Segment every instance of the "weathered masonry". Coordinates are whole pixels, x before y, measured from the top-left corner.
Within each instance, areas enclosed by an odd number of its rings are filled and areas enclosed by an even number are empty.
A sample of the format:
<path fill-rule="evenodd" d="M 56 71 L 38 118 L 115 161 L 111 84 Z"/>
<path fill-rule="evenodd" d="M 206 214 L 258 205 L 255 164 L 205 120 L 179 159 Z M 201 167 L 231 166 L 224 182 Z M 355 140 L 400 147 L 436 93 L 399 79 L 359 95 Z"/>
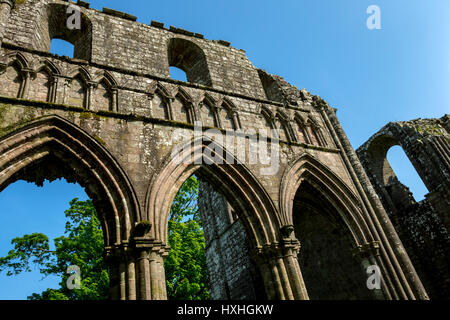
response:
<path fill-rule="evenodd" d="M 357 153 L 385 207 L 431 299 L 448 299 L 450 295 L 450 236 L 449 232 L 450 220 L 450 116 L 447 115 L 440 119 L 420 119 L 407 122 L 401 122 L 389 123 L 358 149 Z M 395 145 L 401 146 L 417 171 L 429 191 L 424 200 L 416 202 L 409 189 L 400 182 L 391 167 L 386 157 L 388 150 Z"/>
<path fill-rule="evenodd" d="M 237 299 L 257 298 L 280 299 L 429 299 L 427 294 L 384 208 L 336 116 L 336 111 L 320 98 L 290 85 L 281 78 L 257 69 L 248 60 L 244 51 L 233 48 L 228 42 L 207 40 L 200 34 L 154 22 L 149 25 L 137 23 L 134 16 L 108 9 L 99 12 L 80 0 L 77 4 L 59 0 L 4 1 L 0 2 L 0 191 L 19 179 L 37 183 L 63 177 L 84 187 L 91 198 L 101 218 L 105 241 L 105 255 L 110 271 L 112 299 L 166 299 L 164 260 L 170 249 L 167 245 L 168 217 L 174 196 L 185 180 L 194 173 L 202 182 L 201 204 L 208 247 L 207 254 L 213 297 Z M 258 138 L 269 137 L 268 150 L 277 145 L 280 151 L 270 158 L 280 165 L 271 175 L 266 162 L 237 161 L 236 148 L 193 134 L 200 122 L 206 130 L 213 128 L 219 133 L 258 131 Z M 51 40 L 57 38 L 74 44 L 74 59 L 49 54 Z M 381 271 L 381 290 L 368 291 L 366 267 L 377 264 Z M 66 28 L 67 8 L 71 4 L 81 9 L 81 30 Z M 186 72 L 188 83 L 170 79 L 169 66 L 178 67 Z M 175 161 L 172 152 L 181 145 L 185 146 L 180 155 L 184 161 Z M 249 148 L 250 139 L 246 137 L 245 151 Z M 193 140 L 186 144 L 186 136 Z"/>

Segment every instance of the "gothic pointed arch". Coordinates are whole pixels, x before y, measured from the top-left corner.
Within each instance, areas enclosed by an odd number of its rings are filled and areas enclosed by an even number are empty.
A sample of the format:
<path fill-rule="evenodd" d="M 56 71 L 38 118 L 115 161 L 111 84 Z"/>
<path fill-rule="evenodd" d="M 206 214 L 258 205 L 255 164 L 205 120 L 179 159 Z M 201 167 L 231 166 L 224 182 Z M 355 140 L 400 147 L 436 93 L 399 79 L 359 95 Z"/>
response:
<path fill-rule="evenodd" d="M 43 117 L 22 125 L 14 131 L 0 138 L 0 191 L 17 180 L 24 180 L 41 185 L 45 179 L 52 180 L 64 177 L 70 182 L 78 182 L 86 191 L 92 200 L 98 212 L 102 225 L 106 247 L 115 245 L 129 240 L 136 222 L 140 220 L 140 210 L 135 192 L 126 174 L 119 164 L 108 151 L 86 132 L 63 118 L 55 115 Z"/>
<path fill-rule="evenodd" d="M 306 123 L 306 127 L 307 133 L 308 133 L 312 144 L 320 146 L 325 146 L 326 144 L 323 136 L 320 127 L 316 121 L 311 116 L 307 119 Z"/>
<path fill-rule="evenodd" d="M 89 71 L 85 67 L 81 66 L 72 69 L 68 72 L 67 77 L 66 87 L 64 99 L 65 104 L 71 105 L 87 109 L 89 109 L 89 96 L 91 92 L 92 77 Z"/>
<path fill-rule="evenodd" d="M 374 241 L 370 231 L 360 209 L 360 202 L 354 192 L 337 176 L 327 167 L 309 154 L 304 154 L 295 162 L 288 167 L 284 174 L 280 186 L 279 194 L 280 212 L 283 223 L 287 225 L 292 225 L 293 221 L 293 199 L 302 182 L 306 181 L 313 186 L 336 208 L 341 220 L 351 233 L 353 238 L 355 247 Z"/>
<path fill-rule="evenodd" d="M 224 98 L 220 104 L 221 108 L 219 110 L 220 121 L 224 129 L 237 130 L 241 129 L 240 122 L 236 107 L 232 101 L 226 98 Z"/>
<path fill-rule="evenodd" d="M 35 67 L 31 75 L 31 79 L 30 84 L 28 91 L 28 98 L 32 100 L 42 101 L 49 102 L 55 102 L 56 98 L 57 88 L 57 77 L 61 76 L 61 72 L 59 67 L 52 62 L 45 58 L 39 65 Z"/>
<path fill-rule="evenodd" d="M 72 79 L 78 76 L 80 76 L 85 82 L 92 81 L 92 77 L 90 73 L 85 67 L 81 66 L 73 68 L 68 72 L 67 77 L 71 79 Z"/>
<path fill-rule="evenodd" d="M 178 154 L 174 157 L 170 155 L 160 173 L 152 180 L 147 193 L 146 202 L 146 217 L 153 225 L 151 236 L 163 244 L 167 244 L 168 230 L 168 220 L 171 205 L 176 194 L 181 186 L 188 177 L 194 173 L 218 188 L 216 189 L 225 196 L 232 206 L 241 212 L 241 218 L 254 248 L 259 248 L 275 242 L 279 239 L 281 226 L 275 207 L 270 197 L 257 179 L 244 164 L 226 164 L 234 156 L 228 153 L 223 147 L 214 142 L 206 142 L 203 137 L 183 144 L 177 147 Z M 197 164 L 199 163 L 212 163 L 210 164 Z M 220 165 L 216 163 L 225 163 Z"/>
<path fill-rule="evenodd" d="M 278 121 L 280 125 L 278 126 L 277 127 L 279 131 L 279 135 L 280 139 L 285 138 L 285 140 L 290 141 L 295 141 L 289 118 L 285 112 L 281 110 L 277 110 L 275 117 L 277 121 Z"/>
<path fill-rule="evenodd" d="M 263 105 L 262 104 L 260 113 L 265 121 L 265 123 L 267 130 L 267 136 L 270 137 L 274 138 L 278 138 L 277 134 L 277 130 L 275 122 L 275 116 L 273 112 L 267 107 Z"/>
<path fill-rule="evenodd" d="M 332 171 L 309 154 L 305 154 L 286 169 L 281 182 L 279 194 L 280 209 L 282 218 L 285 223 L 293 226 L 294 234 L 302 246 L 298 258 L 309 296 L 313 299 L 331 299 L 335 300 L 348 299 L 384 299 L 383 294 L 387 289 L 386 284 L 391 280 L 383 260 L 378 253 L 381 247 L 376 234 L 372 234 L 371 223 L 364 214 L 359 199 L 349 187 L 337 176 Z M 360 266 L 369 264 L 378 266 L 385 277 L 381 281 L 382 290 L 377 292 L 368 290 L 366 284 L 367 276 Z M 336 276 L 336 280 L 330 280 L 332 276 Z"/>
<path fill-rule="evenodd" d="M 152 117 L 170 120 L 174 120 L 174 117 L 171 106 L 171 102 L 173 98 L 172 94 L 160 83 L 155 81 L 150 84 L 147 90 L 150 96 L 152 102 L 151 107 L 151 111 Z"/>
<path fill-rule="evenodd" d="M 34 68 L 34 72 L 38 72 L 42 70 L 46 70 L 47 72 L 53 76 L 60 76 L 62 75 L 61 70 L 55 63 L 47 59 L 43 59 L 38 66 Z"/>
<path fill-rule="evenodd" d="M 26 57 L 22 53 L 18 52 L 13 52 L 13 53 L 5 55 L 2 57 L 0 65 L 0 94 L 11 97 L 16 98 L 24 98 L 26 94 L 26 90 L 31 69 L 30 70 L 30 65 Z"/>
<path fill-rule="evenodd" d="M 298 140 L 297 141 L 301 143 L 307 144 L 311 144 L 310 138 L 308 133 L 306 129 L 306 121 L 303 116 L 298 113 L 297 112 L 294 116 L 294 121 L 297 127 L 297 132 L 296 136 Z"/>
<path fill-rule="evenodd" d="M 199 103 L 199 113 L 202 123 L 204 126 L 213 127 L 219 127 L 218 115 L 217 108 L 217 102 L 215 98 L 211 96 L 207 91 L 202 97 Z"/>
<path fill-rule="evenodd" d="M 96 77 L 94 81 L 94 87 L 92 93 L 92 109 L 96 111 L 102 110 L 111 111 L 118 111 L 118 83 L 115 78 L 110 72 L 106 71 L 101 71 Z"/>
<path fill-rule="evenodd" d="M 22 69 L 31 69 L 30 62 L 29 64 L 28 60 L 25 55 L 21 52 L 11 52 L 13 53 L 6 54 L 2 56 L 0 60 L 0 64 L 1 70 L 3 70 L 7 67 L 15 63 L 17 63 L 21 70 Z"/>
<path fill-rule="evenodd" d="M 115 78 L 109 71 L 105 70 L 106 71 L 101 71 L 100 73 L 96 74 L 95 79 L 93 79 L 94 82 L 99 83 L 102 81 L 105 81 L 109 87 L 113 88 L 117 88 L 118 84 L 117 80 Z"/>
<path fill-rule="evenodd" d="M 174 98 L 174 104 L 173 102 L 172 107 L 175 117 L 178 112 L 186 113 L 184 117 L 180 117 L 180 120 L 184 120 L 192 124 L 199 119 L 198 116 L 196 108 L 195 110 L 193 99 L 189 93 L 182 87 L 178 86 L 175 92 L 171 93 Z M 178 103 L 178 105 L 175 104 Z"/>

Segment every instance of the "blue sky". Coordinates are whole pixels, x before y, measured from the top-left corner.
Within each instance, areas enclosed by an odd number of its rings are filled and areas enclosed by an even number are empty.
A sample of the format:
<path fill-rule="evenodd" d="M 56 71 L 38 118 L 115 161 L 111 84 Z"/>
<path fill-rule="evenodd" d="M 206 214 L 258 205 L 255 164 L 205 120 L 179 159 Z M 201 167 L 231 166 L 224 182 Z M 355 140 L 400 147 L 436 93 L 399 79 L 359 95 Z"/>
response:
<path fill-rule="evenodd" d="M 450 112 L 450 43 L 448 39 L 450 28 L 450 1 L 442 0 L 415 1 L 397 0 L 308 0 L 253 1 L 247 0 L 190 0 L 155 1 L 141 0 L 124 1 L 114 0 L 90 0 L 91 7 L 100 9 L 104 6 L 137 15 L 139 22 L 146 23 L 155 20 L 191 31 L 204 34 L 207 39 L 229 41 L 233 47 L 246 50 L 248 57 L 256 67 L 281 76 L 291 83 L 323 98 L 338 109 L 338 116 L 353 146 L 357 148 L 388 122 L 440 116 Z M 45 232 L 52 238 L 61 235 L 64 229 L 64 211 L 73 197 L 86 197 L 80 187 L 59 182 L 42 189 L 23 183 L 13 184 L 0 194 L 0 255 L 5 255 L 10 248 L 9 242 L 12 237 L 33 232 Z M 40 275 L 7 279 L 0 274 L 0 299 L 21 299 L 34 292 L 39 292 L 48 287 L 47 282 L 39 282 Z M 389 152 L 389 159 L 401 181 L 411 188 L 417 199 L 421 199 L 426 190 L 399 147 Z M 366 8 L 373 3 L 381 8 L 381 30 L 368 30 L 366 26 Z"/>

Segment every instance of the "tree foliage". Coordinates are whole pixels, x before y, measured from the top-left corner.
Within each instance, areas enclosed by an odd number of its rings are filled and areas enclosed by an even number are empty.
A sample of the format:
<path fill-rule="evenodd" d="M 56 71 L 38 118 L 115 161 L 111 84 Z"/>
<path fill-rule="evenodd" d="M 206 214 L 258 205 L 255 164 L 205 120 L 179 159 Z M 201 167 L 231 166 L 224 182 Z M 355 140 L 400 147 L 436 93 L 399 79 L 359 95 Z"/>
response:
<path fill-rule="evenodd" d="M 54 250 L 50 250 L 50 242 L 46 235 L 39 233 L 35 233 L 16 238 L 11 241 L 14 249 L 10 251 L 7 256 L 0 258 L 0 272 L 5 272 L 9 276 L 17 275 L 24 272 L 31 272 L 33 266 L 38 268 L 44 277 L 49 275 L 58 276 L 61 280 L 59 289 L 48 289 L 40 294 L 36 293 L 27 298 L 33 300 L 100 300 L 107 299 L 109 295 L 109 279 L 106 265 L 103 259 L 104 241 L 100 222 L 95 209 L 91 201 L 81 201 L 75 199 L 70 202 L 70 208 L 64 212 L 67 219 L 64 235 L 54 239 Z M 194 175 L 185 182 L 176 196 L 171 209 L 169 223 L 169 243 L 171 250 L 165 262 L 168 298 L 179 300 L 201 300 L 208 299 L 204 236 L 202 230 L 197 202 L 199 183 Z M 79 289 L 70 290 L 67 286 L 67 281 L 70 276 L 67 272 L 68 266 L 78 266 L 81 271 L 81 284 Z"/>
<path fill-rule="evenodd" d="M 199 184 L 198 180 L 195 176 L 191 176 L 183 185 L 176 196 L 171 209 L 169 221 L 169 243 L 171 250 L 165 262 L 167 288 L 168 298 L 174 300 L 205 300 L 209 299 L 209 293 L 207 289 L 207 282 L 204 234 L 201 225 L 199 210 L 197 202 L 199 189 Z"/>
<path fill-rule="evenodd" d="M 54 250 L 50 250 L 49 239 L 45 234 L 36 233 L 16 238 L 11 241 L 15 249 L 10 251 L 6 257 L 0 258 L 0 272 L 5 270 L 8 276 L 16 275 L 25 272 L 31 272 L 33 265 L 39 268 L 41 274 L 45 276 L 54 275 L 59 276 L 61 280 L 59 289 L 48 289 L 40 294 L 35 293 L 28 298 L 32 300 L 100 300 L 108 298 L 109 286 L 109 279 L 106 266 L 102 257 L 104 246 L 103 235 L 98 217 L 91 201 L 81 201 L 75 199 L 70 202 L 70 208 L 65 211 L 67 220 L 64 235 L 54 239 Z M 68 266 L 79 266 L 81 273 L 81 284 L 79 289 L 70 290 L 67 286 L 67 280 L 72 275 L 67 273 Z"/>

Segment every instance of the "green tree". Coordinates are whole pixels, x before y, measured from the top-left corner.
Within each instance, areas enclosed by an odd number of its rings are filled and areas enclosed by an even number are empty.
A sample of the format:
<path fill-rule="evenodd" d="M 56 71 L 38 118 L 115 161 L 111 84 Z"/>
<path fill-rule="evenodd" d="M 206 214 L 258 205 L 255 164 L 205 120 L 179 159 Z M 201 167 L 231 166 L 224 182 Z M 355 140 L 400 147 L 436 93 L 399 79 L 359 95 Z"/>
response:
<path fill-rule="evenodd" d="M 199 185 L 198 179 L 192 175 L 182 186 L 174 199 L 169 218 L 169 244 L 171 248 L 169 255 L 166 259 L 165 264 L 168 300 L 209 300 L 209 293 L 207 287 L 206 261 L 205 252 L 205 242 L 203 230 L 201 224 L 197 199 L 198 199 Z"/>
<path fill-rule="evenodd" d="M 109 279 L 106 266 L 103 259 L 104 241 L 100 222 L 94 207 L 91 201 L 81 201 L 75 199 L 70 202 L 70 208 L 65 211 L 67 219 L 64 236 L 54 239 L 55 250 L 50 250 L 49 239 L 45 234 L 36 233 L 13 239 L 11 243 L 14 247 L 6 257 L 0 258 L 0 272 L 5 271 L 10 276 L 32 271 L 32 266 L 36 266 L 44 276 L 53 275 L 59 276 L 61 280 L 59 289 L 48 289 L 40 294 L 36 293 L 27 298 L 34 300 L 102 300 L 108 298 L 109 284 Z M 167 281 L 168 298 L 179 300 L 202 300 L 209 299 L 207 284 L 204 235 L 202 230 L 197 202 L 199 183 L 194 175 L 183 184 L 174 201 L 171 209 L 169 223 L 169 243 L 171 250 L 165 262 Z M 81 271 L 81 284 L 80 289 L 68 290 L 66 282 L 71 274 L 67 274 L 67 267 L 77 265 Z"/>
<path fill-rule="evenodd" d="M 36 233 L 13 239 L 14 250 L 10 251 L 6 257 L 0 258 L 0 271 L 6 271 L 8 276 L 16 275 L 25 272 L 31 272 L 33 265 L 37 267 L 44 276 L 53 275 L 59 276 L 61 280 L 59 289 L 48 289 L 40 294 L 36 293 L 27 298 L 33 300 L 100 300 L 108 298 L 109 284 L 109 279 L 106 266 L 102 257 L 104 246 L 103 235 L 98 217 L 91 201 L 81 201 L 75 199 L 70 202 L 70 208 L 65 211 L 67 219 L 64 236 L 54 239 L 55 250 L 50 250 L 49 239 L 45 234 Z M 80 288 L 71 290 L 67 288 L 67 280 L 71 275 L 67 273 L 68 266 L 79 266 L 81 273 L 81 279 Z"/>

